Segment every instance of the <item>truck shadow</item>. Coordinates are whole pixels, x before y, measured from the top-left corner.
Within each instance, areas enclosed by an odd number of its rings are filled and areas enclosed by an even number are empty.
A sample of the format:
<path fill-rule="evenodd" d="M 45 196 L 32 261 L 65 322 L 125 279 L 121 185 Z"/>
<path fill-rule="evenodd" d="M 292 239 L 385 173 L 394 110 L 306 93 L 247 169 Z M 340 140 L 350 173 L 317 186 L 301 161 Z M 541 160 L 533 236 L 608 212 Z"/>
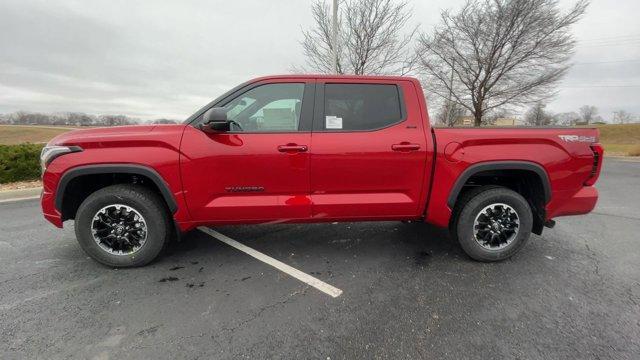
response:
<path fill-rule="evenodd" d="M 434 260 L 449 262 L 470 261 L 456 242 L 450 238 L 448 231 L 425 223 L 377 222 L 345 223 L 254 225 L 216 227 L 217 231 L 261 252 L 285 262 L 289 259 L 299 261 L 295 256 L 321 258 L 331 262 L 346 261 L 358 257 L 363 260 L 368 259 L 381 262 L 401 258 L 407 260 L 418 266 L 427 266 Z M 188 260 L 189 256 L 213 255 L 229 249 L 227 245 L 197 230 L 184 235 L 180 242 L 173 242 L 168 248 L 164 258 L 168 260 Z"/>

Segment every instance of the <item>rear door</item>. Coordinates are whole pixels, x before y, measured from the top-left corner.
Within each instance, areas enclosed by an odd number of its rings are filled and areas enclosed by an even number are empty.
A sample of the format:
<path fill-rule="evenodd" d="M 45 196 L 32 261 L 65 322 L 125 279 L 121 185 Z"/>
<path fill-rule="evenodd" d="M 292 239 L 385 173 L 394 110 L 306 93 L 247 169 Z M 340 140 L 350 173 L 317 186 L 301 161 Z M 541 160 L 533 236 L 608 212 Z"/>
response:
<path fill-rule="evenodd" d="M 310 218 L 311 212 L 309 193 L 309 153 L 315 84 L 310 81 L 291 81 L 284 79 L 275 79 L 249 85 L 224 99 L 215 106 L 226 108 L 228 119 L 235 121 L 239 126 L 234 125 L 230 132 L 212 134 L 203 132 L 197 127 L 202 119 L 196 119 L 192 126 L 186 127 L 181 144 L 181 169 L 185 197 L 194 220 L 215 223 L 229 223 L 281 221 Z"/>
<path fill-rule="evenodd" d="M 417 216 L 423 207 L 421 203 L 427 156 L 427 147 L 425 130 L 415 89 L 410 81 L 352 81 L 344 80 L 318 82 L 317 87 L 310 162 L 312 211 L 314 218 L 341 219 L 375 219 Z"/>

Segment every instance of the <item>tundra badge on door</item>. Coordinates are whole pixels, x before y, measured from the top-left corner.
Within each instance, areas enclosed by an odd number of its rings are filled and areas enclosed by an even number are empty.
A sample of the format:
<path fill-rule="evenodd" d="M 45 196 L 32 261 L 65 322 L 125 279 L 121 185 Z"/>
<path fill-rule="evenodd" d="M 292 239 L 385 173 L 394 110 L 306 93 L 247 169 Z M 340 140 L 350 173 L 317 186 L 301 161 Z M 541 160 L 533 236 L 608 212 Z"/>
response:
<path fill-rule="evenodd" d="M 260 186 L 237 186 L 233 187 L 225 187 L 225 191 L 228 192 L 262 192 L 265 190 L 264 187 Z"/>

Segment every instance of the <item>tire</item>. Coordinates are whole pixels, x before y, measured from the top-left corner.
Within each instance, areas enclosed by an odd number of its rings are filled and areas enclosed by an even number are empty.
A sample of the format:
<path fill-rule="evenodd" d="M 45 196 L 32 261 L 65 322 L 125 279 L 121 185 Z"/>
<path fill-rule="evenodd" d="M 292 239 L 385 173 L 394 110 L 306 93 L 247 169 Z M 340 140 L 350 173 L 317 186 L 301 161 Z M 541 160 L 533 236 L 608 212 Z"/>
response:
<path fill-rule="evenodd" d="M 462 196 L 454 214 L 453 234 L 457 239 L 466 254 L 477 261 L 488 262 L 500 261 L 511 257 L 524 247 L 530 236 L 533 223 L 532 209 L 526 199 L 516 192 L 507 188 L 495 186 L 486 186 L 471 190 Z"/>
<path fill-rule="evenodd" d="M 91 258 L 105 265 L 113 267 L 136 267 L 145 265 L 156 259 L 165 247 L 171 234 L 171 224 L 168 210 L 164 202 L 156 193 L 142 186 L 126 184 L 119 184 L 106 187 L 95 192 L 88 196 L 79 207 L 75 219 L 75 231 L 77 239 L 81 247 Z M 115 235 L 108 235 L 114 232 L 121 235 L 114 246 L 109 245 Z M 94 229 L 98 230 L 94 238 Z"/>

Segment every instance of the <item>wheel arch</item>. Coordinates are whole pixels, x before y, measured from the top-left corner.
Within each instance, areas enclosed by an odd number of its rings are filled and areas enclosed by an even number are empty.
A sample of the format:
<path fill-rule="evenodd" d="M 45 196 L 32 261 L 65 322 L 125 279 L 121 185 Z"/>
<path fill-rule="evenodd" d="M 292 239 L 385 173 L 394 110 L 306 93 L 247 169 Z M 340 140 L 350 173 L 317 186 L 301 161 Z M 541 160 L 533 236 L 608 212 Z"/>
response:
<path fill-rule="evenodd" d="M 178 210 L 177 203 L 168 185 L 157 171 L 147 166 L 135 164 L 101 164 L 99 165 L 89 165 L 73 168 L 64 173 L 59 182 L 56 190 L 55 207 L 63 216 L 63 218 L 71 218 L 65 212 L 65 198 L 69 198 L 68 190 L 70 186 L 74 181 L 83 177 L 89 177 L 103 175 L 114 175 L 118 174 L 143 177 L 151 181 L 151 182 L 165 202 L 172 215 Z"/>
<path fill-rule="evenodd" d="M 459 176 L 451 190 L 447 202 L 448 206 L 452 209 L 455 205 L 455 202 L 464 186 L 471 177 L 477 174 L 488 171 L 498 171 L 519 170 L 530 171 L 536 173 L 540 179 L 543 188 L 545 204 L 551 200 L 551 184 L 546 170 L 540 165 L 532 162 L 522 161 L 498 161 L 494 162 L 486 162 L 475 164 L 470 166 Z"/>
<path fill-rule="evenodd" d="M 470 166 L 459 176 L 451 190 L 447 199 L 447 204 L 451 209 L 455 209 L 460 197 L 474 185 L 498 185 L 510 188 L 524 196 L 530 204 L 535 215 L 533 232 L 540 235 L 544 226 L 545 214 L 545 206 L 551 199 L 552 194 L 551 185 L 547 172 L 541 165 L 526 161 L 496 161 L 475 164 Z M 451 220 L 455 219 L 455 212 Z"/>

